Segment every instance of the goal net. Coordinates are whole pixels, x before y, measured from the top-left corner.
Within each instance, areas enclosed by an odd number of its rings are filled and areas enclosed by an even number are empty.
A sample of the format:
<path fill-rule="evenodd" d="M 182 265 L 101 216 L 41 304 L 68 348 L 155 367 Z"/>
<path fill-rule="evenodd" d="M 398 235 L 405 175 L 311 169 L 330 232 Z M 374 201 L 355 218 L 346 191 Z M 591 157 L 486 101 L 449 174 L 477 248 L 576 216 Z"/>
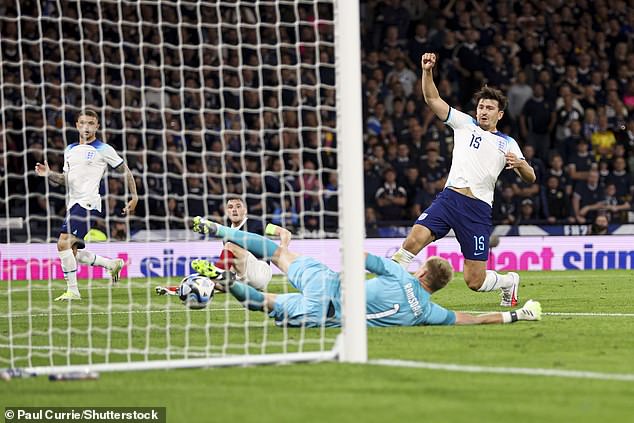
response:
<path fill-rule="evenodd" d="M 25 368 L 39 374 L 75 370 L 121 370 L 341 359 L 364 362 L 366 356 L 362 242 L 363 234 L 358 6 L 352 2 L 287 0 L 165 1 L 94 0 L 42 2 L 13 0 L 0 4 L 0 111 L 0 367 Z M 196 258 L 216 260 L 224 246 L 221 241 L 205 239 L 190 230 L 193 217 L 202 216 L 227 224 L 224 207 L 228 199 L 237 195 L 247 204 L 248 222 L 261 227 L 271 222 L 292 231 L 291 250 L 315 258 L 342 274 L 343 328 L 280 328 L 264 313 L 247 310 L 229 294 L 217 293 L 207 308 L 191 311 L 175 296 L 157 296 L 154 287 L 178 285 Z M 52 171 L 62 172 L 65 147 L 79 141 L 74 121 L 84 108 L 93 108 L 99 117 L 98 137 L 114 148 L 132 170 L 140 197 L 134 216 L 121 214 L 130 196 L 125 175 L 109 169 L 101 187 L 103 216 L 86 238 L 86 249 L 97 255 L 126 261 L 118 284 L 110 285 L 108 268 L 78 262 L 77 275 L 81 300 L 54 301 L 66 288 L 56 244 L 67 210 L 66 188 L 37 175 L 34 164 L 47 161 Z M 266 292 L 280 294 L 296 291 L 275 266 Z"/>

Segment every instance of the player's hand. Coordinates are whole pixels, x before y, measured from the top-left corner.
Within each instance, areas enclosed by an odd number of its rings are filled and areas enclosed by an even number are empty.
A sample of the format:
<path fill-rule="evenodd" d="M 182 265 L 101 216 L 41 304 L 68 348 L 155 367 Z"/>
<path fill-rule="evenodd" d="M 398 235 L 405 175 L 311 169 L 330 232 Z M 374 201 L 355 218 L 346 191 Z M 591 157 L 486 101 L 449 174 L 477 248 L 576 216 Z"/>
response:
<path fill-rule="evenodd" d="M 506 169 L 510 169 L 519 168 L 522 164 L 522 160 L 517 157 L 514 153 L 505 153 L 506 165 Z"/>
<path fill-rule="evenodd" d="M 37 175 L 43 177 L 47 177 L 50 171 L 50 168 L 47 161 L 44 161 L 44 164 L 37 162 L 35 166 L 35 171 Z"/>
<path fill-rule="evenodd" d="M 523 320 L 536 321 L 541 320 L 542 316 L 542 310 L 541 305 L 538 301 L 528 300 L 521 309 L 516 311 L 518 320 Z"/>
<path fill-rule="evenodd" d="M 138 198 L 133 198 L 133 199 L 129 201 L 125 208 L 122 210 L 122 214 L 126 215 L 130 215 L 134 214 L 138 202 Z"/>
<path fill-rule="evenodd" d="M 193 218 L 192 229 L 195 232 L 205 234 L 209 233 L 208 232 L 208 227 L 205 223 L 206 219 L 205 219 L 200 216 L 197 216 Z"/>
<path fill-rule="evenodd" d="M 433 53 L 424 53 L 421 58 L 421 66 L 424 71 L 431 71 L 435 65 L 436 63 L 436 55 Z"/>

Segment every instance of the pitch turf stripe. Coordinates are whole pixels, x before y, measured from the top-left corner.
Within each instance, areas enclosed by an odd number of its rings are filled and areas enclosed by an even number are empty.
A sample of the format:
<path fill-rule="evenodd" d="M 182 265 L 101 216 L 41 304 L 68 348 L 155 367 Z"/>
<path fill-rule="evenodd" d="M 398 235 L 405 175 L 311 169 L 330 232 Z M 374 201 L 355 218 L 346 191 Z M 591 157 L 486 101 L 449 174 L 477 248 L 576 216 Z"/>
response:
<path fill-rule="evenodd" d="M 634 313 L 613 313 L 591 312 L 543 312 L 542 315 L 551 316 L 562 316 L 585 317 L 634 317 Z M 460 312 L 472 314 L 483 314 L 487 313 L 500 312 L 500 310 L 494 310 L 490 311 L 484 310 L 468 310 L 466 311 L 460 311 Z"/>
<path fill-rule="evenodd" d="M 398 360 L 380 359 L 378 360 L 370 360 L 368 364 L 387 366 L 449 371 L 454 372 L 477 373 L 538 376 L 557 377 L 583 379 L 587 379 L 634 382 L 634 374 L 628 373 L 608 373 L 588 371 L 539 368 L 492 367 L 488 366 L 465 365 L 444 363 L 425 362 Z"/>

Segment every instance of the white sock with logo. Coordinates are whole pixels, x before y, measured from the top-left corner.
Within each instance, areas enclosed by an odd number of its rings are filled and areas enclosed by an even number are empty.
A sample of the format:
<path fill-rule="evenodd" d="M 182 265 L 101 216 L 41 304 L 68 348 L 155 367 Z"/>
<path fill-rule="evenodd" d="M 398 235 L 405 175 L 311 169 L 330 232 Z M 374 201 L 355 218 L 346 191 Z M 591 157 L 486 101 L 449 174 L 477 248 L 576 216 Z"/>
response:
<path fill-rule="evenodd" d="M 478 290 L 480 292 L 485 292 L 492 291 L 498 289 L 511 287 L 513 284 L 513 279 L 511 275 L 507 273 L 503 275 L 496 272 L 492 270 L 486 270 L 486 277 L 482 285 Z"/>
<path fill-rule="evenodd" d="M 68 250 L 58 251 L 58 254 L 61 260 L 61 265 L 67 284 L 67 290 L 72 292 L 78 295 L 80 295 L 78 288 L 77 281 L 77 262 L 74 254 L 72 249 L 66 249 Z"/>
<path fill-rule="evenodd" d="M 409 264 L 410 264 L 415 257 L 416 255 L 402 248 L 400 248 L 391 258 L 391 259 L 399 264 L 404 268 L 407 269 Z"/>
<path fill-rule="evenodd" d="M 77 253 L 76 258 L 78 262 L 83 264 L 87 264 L 91 266 L 98 266 L 103 267 L 107 269 L 111 269 L 113 264 L 113 260 L 109 259 L 86 250 L 78 250 Z"/>

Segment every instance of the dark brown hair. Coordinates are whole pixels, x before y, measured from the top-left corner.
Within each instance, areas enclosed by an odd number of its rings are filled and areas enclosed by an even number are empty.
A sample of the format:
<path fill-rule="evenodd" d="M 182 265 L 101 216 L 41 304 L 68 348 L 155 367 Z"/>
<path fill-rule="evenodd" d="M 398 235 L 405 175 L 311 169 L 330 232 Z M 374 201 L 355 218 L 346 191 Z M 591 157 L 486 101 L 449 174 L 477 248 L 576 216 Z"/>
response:
<path fill-rule="evenodd" d="M 95 110 L 88 108 L 84 108 L 77 116 L 76 121 L 79 121 L 79 118 L 82 116 L 86 116 L 94 118 L 99 122 L 99 117 Z"/>
<path fill-rule="evenodd" d="M 234 194 L 228 194 L 226 197 L 226 199 L 225 204 L 226 204 L 230 201 L 240 201 L 243 205 L 247 205 L 246 204 L 244 200 L 241 196 Z"/>
<path fill-rule="evenodd" d="M 475 100 L 476 108 L 481 99 L 485 99 L 496 100 L 498 103 L 498 107 L 500 111 L 504 111 L 506 108 L 508 103 L 507 98 L 501 90 L 484 85 L 475 95 Z"/>

